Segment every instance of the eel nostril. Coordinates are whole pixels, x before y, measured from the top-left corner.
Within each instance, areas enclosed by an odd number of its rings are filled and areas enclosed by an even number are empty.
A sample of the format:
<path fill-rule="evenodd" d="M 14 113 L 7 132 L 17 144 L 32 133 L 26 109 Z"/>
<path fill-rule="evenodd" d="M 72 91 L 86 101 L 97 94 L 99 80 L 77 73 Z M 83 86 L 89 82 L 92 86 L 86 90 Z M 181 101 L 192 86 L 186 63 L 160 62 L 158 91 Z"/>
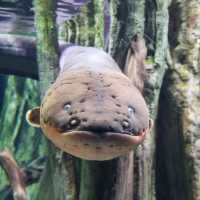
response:
<path fill-rule="evenodd" d="M 122 127 L 126 129 L 130 127 L 130 125 L 128 121 L 127 120 L 123 120 L 122 123 Z"/>
<path fill-rule="evenodd" d="M 70 127 L 74 127 L 79 125 L 80 124 L 80 120 L 77 118 L 71 118 L 69 121 L 69 123 Z"/>

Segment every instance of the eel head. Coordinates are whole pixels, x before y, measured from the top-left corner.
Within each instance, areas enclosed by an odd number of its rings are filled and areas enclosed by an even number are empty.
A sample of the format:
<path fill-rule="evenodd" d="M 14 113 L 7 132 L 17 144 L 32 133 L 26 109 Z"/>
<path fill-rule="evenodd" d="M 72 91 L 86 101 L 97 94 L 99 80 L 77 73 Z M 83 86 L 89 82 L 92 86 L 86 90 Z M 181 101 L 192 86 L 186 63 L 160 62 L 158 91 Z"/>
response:
<path fill-rule="evenodd" d="M 144 99 L 139 91 L 126 76 L 119 72 L 109 72 L 103 73 L 88 71 L 73 71 L 64 73 L 58 77 L 54 84 L 51 85 L 42 102 L 41 106 L 27 112 L 27 120 L 33 125 L 41 127 L 45 135 L 59 148 L 68 153 L 81 158 L 89 160 L 108 160 L 125 154 L 132 150 L 142 143 L 152 124 L 150 119 L 147 106 Z"/>

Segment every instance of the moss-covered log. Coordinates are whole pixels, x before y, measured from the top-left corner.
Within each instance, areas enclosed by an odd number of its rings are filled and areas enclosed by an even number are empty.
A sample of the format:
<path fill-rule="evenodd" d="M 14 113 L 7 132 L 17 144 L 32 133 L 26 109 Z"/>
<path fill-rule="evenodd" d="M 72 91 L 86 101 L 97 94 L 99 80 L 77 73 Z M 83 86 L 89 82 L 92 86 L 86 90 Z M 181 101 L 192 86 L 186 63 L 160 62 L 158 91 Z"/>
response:
<path fill-rule="evenodd" d="M 170 1 L 157 0 L 156 2 L 152 1 L 150 7 L 146 3 L 145 13 L 145 17 L 146 21 L 145 25 L 145 35 L 149 49 L 149 56 L 147 60 L 147 78 L 145 86 L 145 97 L 149 106 L 151 113 L 152 119 L 156 120 L 157 117 L 157 112 L 158 100 L 163 79 L 165 71 L 168 67 L 169 60 L 168 39 L 168 29 L 169 17 L 168 8 L 170 4 Z M 136 176 L 137 188 L 135 192 L 135 196 L 139 199 L 144 200 L 154 200 L 155 198 L 155 153 L 155 140 L 156 130 L 154 129 L 147 137 L 143 145 L 137 150 L 135 160 L 137 160 L 136 167 L 138 173 L 133 176 Z M 156 126 L 156 121 L 155 121 L 155 128 Z"/>
<path fill-rule="evenodd" d="M 200 29 L 200 8 L 199 1 L 194 0 L 190 1 L 179 1 L 173 0 L 169 10 L 170 10 L 170 18 L 169 35 L 170 47 L 172 59 L 172 63 L 165 77 L 161 94 L 160 103 L 160 109 L 158 117 L 157 156 L 157 172 L 158 176 L 157 189 L 158 198 L 163 200 L 168 199 L 173 200 L 177 199 L 188 200 L 200 200 L 200 173 L 199 169 L 200 165 L 199 157 L 200 149 L 200 139 L 199 134 L 200 120 L 199 116 L 200 110 L 200 65 L 199 61 L 200 35 L 199 33 Z"/>
<path fill-rule="evenodd" d="M 57 41 L 56 18 L 55 12 L 56 6 L 56 1 L 52 0 L 35 0 L 35 22 L 37 33 L 37 52 L 39 71 L 40 87 L 41 97 L 43 97 L 46 91 L 49 86 L 54 80 L 57 75 L 58 69 L 58 45 Z M 39 200 L 46 200 L 44 199 L 53 200 L 57 199 L 61 200 L 66 198 L 71 200 L 75 199 L 75 192 L 71 191 L 76 187 L 71 187 L 74 183 L 73 168 L 73 161 L 72 163 L 72 167 L 69 163 L 71 162 L 71 157 L 66 156 L 62 156 L 62 152 L 56 149 L 52 144 L 48 143 L 48 159 L 45 171 L 43 177 L 41 181 L 40 188 L 37 198 Z"/>

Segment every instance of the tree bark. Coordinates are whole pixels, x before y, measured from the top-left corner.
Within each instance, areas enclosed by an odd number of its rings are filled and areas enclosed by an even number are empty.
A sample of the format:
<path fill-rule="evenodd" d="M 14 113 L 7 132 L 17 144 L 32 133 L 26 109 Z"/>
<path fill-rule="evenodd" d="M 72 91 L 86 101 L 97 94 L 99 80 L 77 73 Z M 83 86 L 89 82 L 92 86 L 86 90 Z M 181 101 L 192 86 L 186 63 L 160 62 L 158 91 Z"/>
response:
<path fill-rule="evenodd" d="M 166 70 L 168 67 L 168 60 L 169 55 L 168 44 L 168 29 L 169 17 L 168 8 L 170 4 L 170 0 L 167 1 L 159 0 L 148 2 L 146 0 L 145 15 L 146 22 L 145 25 L 145 36 L 148 42 L 149 56 L 147 62 L 147 67 L 148 75 L 144 92 L 146 99 L 148 105 L 151 112 L 151 117 L 156 121 L 157 115 L 157 111 L 158 101 L 160 93 L 160 89 L 162 85 L 162 81 Z M 155 140 L 156 130 L 154 129 L 147 137 L 144 143 L 137 150 L 135 158 L 135 167 L 137 171 L 134 175 L 136 179 L 134 182 L 136 183 L 135 194 L 135 199 L 144 200 L 152 200 L 156 199 L 155 183 L 156 179 L 155 174 Z M 155 129 L 156 128 L 156 123 L 155 121 Z"/>
<path fill-rule="evenodd" d="M 37 33 L 37 54 L 39 69 L 40 90 L 41 94 L 41 98 L 44 96 L 45 92 L 49 86 L 55 79 L 57 75 L 58 71 L 58 48 L 56 24 L 56 17 L 55 13 L 56 7 L 56 0 L 35 0 L 35 22 Z M 63 199 L 73 199 L 76 194 L 74 191 L 75 187 L 73 186 L 74 182 L 74 174 L 73 167 L 74 165 L 71 156 L 65 155 L 63 156 L 61 151 L 57 149 L 48 141 L 48 158 L 46 166 L 40 185 L 40 189 L 38 194 L 37 199 L 45 200 L 46 199 L 50 200 Z"/>
<path fill-rule="evenodd" d="M 5 150 L 0 152 L 0 163 L 5 171 L 9 179 L 11 187 L 12 187 L 14 199 L 17 200 L 26 200 L 28 199 L 26 191 L 25 178 L 26 180 L 25 174 L 22 169 L 20 169 L 16 162 L 9 151 L 7 150 Z"/>
<path fill-rule="evenodd" d="M 199 35 L 200 6 L 199 1 L 194 0 L 190 1 L 185 0 L 180 2 L 175 0 L 173 0 L 169 9 L 170 13 L 169 36 L 170 47 L 172 62 L 165 76 L 160 99 L 160 108 L 158 118 L 157 153 L 157 190 L 158 198 L 163 200 L 168 199 L 173 200 L 177 199 L 188 200 L 200 200 L 200 183 L 199 179 L 200 175 L 199 169 L 200 165 L 199 156 L 200 150 L 199 129 L 200 121 L 199 117 L 200 109 L 200 69 L 199 65 L 200 33 Z"/>

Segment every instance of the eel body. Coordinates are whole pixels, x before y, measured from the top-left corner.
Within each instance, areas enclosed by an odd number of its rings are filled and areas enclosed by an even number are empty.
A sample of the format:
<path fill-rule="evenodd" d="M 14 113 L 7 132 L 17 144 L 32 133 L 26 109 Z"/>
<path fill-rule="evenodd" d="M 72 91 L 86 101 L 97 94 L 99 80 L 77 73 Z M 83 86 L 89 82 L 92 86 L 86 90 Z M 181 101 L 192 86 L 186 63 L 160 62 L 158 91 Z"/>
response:
<path fill-rule="evenodd" d="M 62 54 L 60 60 L 60 72 L 57 78 L 47 91 L 39 110 L 40 116 L 39 123 L 45 135 L 59 148 L 68 153 L 81 158 L 89 160 L 106 160 L 114 158 L 127 153 L 142 143 L 149 128 L 149 115 L 147 106 L 141 92 L 134 86 L 132 82 L 120 69 L 111 56 L 101 50 L 90 47 L 73 46 L 66 49 Z M 28 119 L 34 121 L 34 117 L 33 112 L 29 112 Z"/>

